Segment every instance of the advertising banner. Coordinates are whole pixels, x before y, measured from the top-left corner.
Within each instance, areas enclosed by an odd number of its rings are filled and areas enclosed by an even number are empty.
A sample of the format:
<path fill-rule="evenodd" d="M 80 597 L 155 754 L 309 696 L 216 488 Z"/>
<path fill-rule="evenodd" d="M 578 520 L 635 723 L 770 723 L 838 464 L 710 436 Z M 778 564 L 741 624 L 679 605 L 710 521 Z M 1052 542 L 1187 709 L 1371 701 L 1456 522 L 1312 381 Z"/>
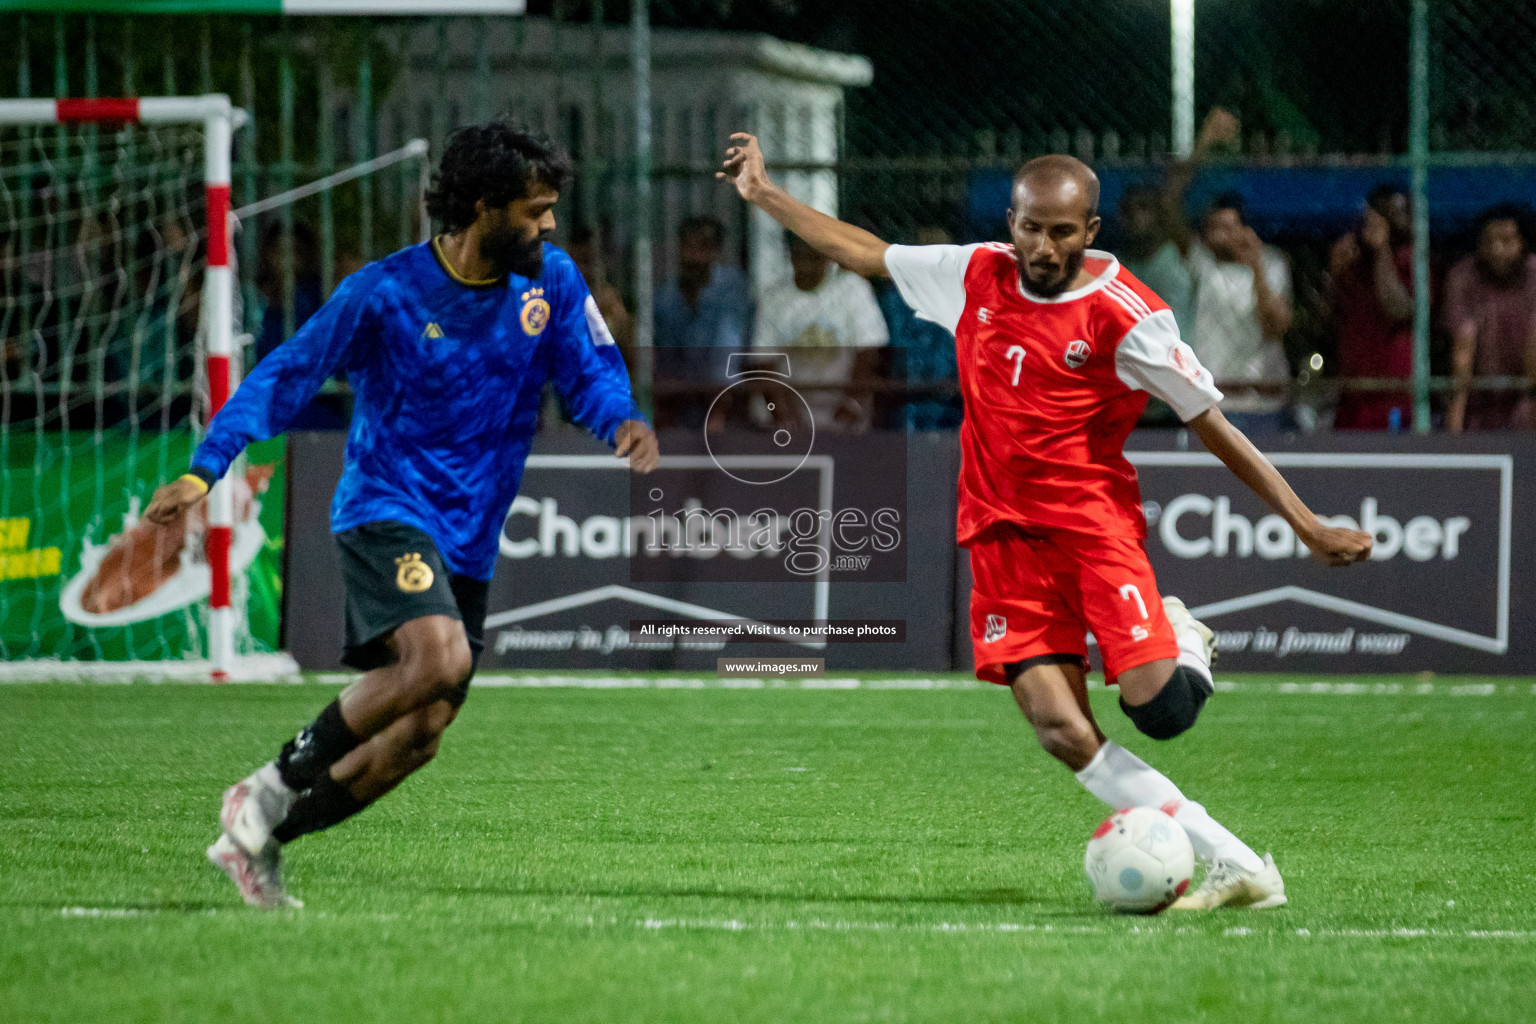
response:
<path fill-rule="evenodd" d="M 1315 563 L 1281 518 L 1271 512 L 1211 456 L 1193 451 L 1138 451 L 1129 455 L 1139 474 L 1148 527 L 1148 549 L 1162 593 L 1182 596 L 1196 616 L 1217 631 L 1220 665 L 1224 670 L 1389 672 L 1420 671 L 1510 673 L 1536 670 L 1536 645 L 1531 644 L 1532 570 L 1528 523 L 1536 445 L 1526 436 L 1446 439 L 1337 434 L 1267 441 L 1261 446 L 1306 503 L 1333 524 L 1363 529 L 1375 536 L 1372 561 L 1341 569 Z"/>
<path fill-rule="evenodd" d="M 957 450 L 946 435 L 868 434 L 817 438 L 815 453 L 804 459 L 763 452 L 763 438 L 752 435 L 714 437 L 712 451 L 693 430 L 662 433 L 663 465 L 648 477 L 635 476 L 604 447 L 572 429 L 541 436 L 505 525 L 490 597 L 483 665 L 486 669 L 669 668 L 713 669 L 719 656 L 816 656 L 833 668 L 900 666 L 933 672 L 949 667 L 954 570 L 953 517 Z M 299 433 L 290 436 L 290 464 L 297 482 L 290 503 L 289 566 L 294 575 L 287 597 L 288 648 L 305 668 L 334 668 L 340 651 L 343 592 L 325 510 L 339 474 L 344 437 L 338 433 Z M 670 624 L 731 623 L 729 634 L 665 627 Z"/>
<path fill-rule="evenodd" d="M 572 430 L 541 437 L 516 503 L 509 510 L 490 604 L 485 667 L 506 669 L 623 668 L 714 668 L 719 657 L 822 657 L 828 669 L 968 669 L 968 563 L 953 541 L 958 447 L 954 433 L 818 437 L 815 456 L 779 487 L 742 487 L 725 480 L 690 432 L 663 435 L 664 467 L 645 479 L 630 475 L 607 450 Z M 1179 596 L 1218 633 L 1219 671 L 1535 673 L 1536 556 L 1522 523 L 1536 500 L 1536 437 L 1443 438 L 1329 434 L 1259 442 L 1305 501 L 1321 515 L 1374 533 L 1375 557 L 1342 570 L 1313 562 L 1287 527 L 1210 455 L 1178 447 L 1179 431 L 1146 431 L 1133 434 L 1130 457 L 1139 474 L 1148 526 L 1147 548 L 1162 592 Z M 297 434 L 290 439 L 291 500 L 288 540 L 293 582 L 287 594 L 288 647 L 306 668 L 334 668 L 340 648 L 343 591 L 325 512 L 341 466 L 342 434 Z M 902 623 L 901 640 L 778 633 L 771 642 L 751 623 Z M 769 511 L 781 546 L 750 551 L 752 512 Z M 728 638 L 662 623 L 735 623 Z M 884 508 L 900 527 L 885 539 L 870 525 Z M 756 459 L 749 436 L 730 455 Z"/>
<path fill-rule="evenodd" d="M 93 660 L 178 659 L 200 652 L 211 578 L 203 553 L 204 514 L 201 508 L 166 530 L 139 521 L 156 486 L 184 471 L 192 448 L 191 436 L 147 434 L 132 438 L 91 433 L 28 433 L 9 438 L 0 472 L 0 650 L 6 659 L 37 658 Z M 250 634 L 239 638 L 242 650 L 271 651 L 279 649 L 284 476 L 281 441 L 251 448 L 245 473 L 235 476 L 235 523 L 231 561 Z"/>

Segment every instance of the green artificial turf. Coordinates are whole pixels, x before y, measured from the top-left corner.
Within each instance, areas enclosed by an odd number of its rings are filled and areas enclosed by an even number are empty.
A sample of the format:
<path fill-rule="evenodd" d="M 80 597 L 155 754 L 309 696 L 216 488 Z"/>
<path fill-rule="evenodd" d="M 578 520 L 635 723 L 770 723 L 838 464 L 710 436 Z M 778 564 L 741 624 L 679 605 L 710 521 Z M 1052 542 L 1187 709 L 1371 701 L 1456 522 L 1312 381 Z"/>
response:
<path fill-rule="evenodd" d="M 230 883 L 205 862 L 222 788 L 263 761 L 336 692 L 332 686 L 0 686 L 0 1018 L 4 1021 L 985 1021 L 1512 1021 L 1536 1018 L 1535 692 L 1529 679 L 1465 684 L 1441 678 L 1421 693 L 1415 679 L 1365 680 L 1360 693 L 1313 692 L 1260 679 L 1215 696 L 1195 731 L 1166 745 L 1137 738 L 1103 690 L 1093 700 L 1107 731 L 1161 768 L 1256 848 L 1274 850 L 1293 902 L 1286 909 L 1138 919 L 1107 916 L 1092 903 L 1080 865 L 1084 841 L 1105 810 L 1042 753 L 1003 690 L 483 689 L 474 693 L 435 763 L 358 819 L 289 847 L 289 881 L 307 909 L 266 914 L 242 907 Z"/>

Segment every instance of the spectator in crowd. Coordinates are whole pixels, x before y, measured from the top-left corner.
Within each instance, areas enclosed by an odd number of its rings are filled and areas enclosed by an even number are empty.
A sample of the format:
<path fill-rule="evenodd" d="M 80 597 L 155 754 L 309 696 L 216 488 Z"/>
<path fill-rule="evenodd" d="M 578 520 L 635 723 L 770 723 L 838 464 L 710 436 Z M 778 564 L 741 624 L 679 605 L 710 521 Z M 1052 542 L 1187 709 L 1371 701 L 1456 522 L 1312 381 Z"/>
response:
<path fill-rule="evenodd" d="M 1120 227 L 1123 240 L 1119 256 L 1123 265 L 1168 303 L 1185 338 L 1191 337 L 1194 327 L 1194 286 L 1189 259 L 1195 240 L 1184 215 L 1185 196 L 1193 177 L 1215 149 L 1234 143 L 1241 133 L 1237 117 L 1219 106 L 1211 109 L 1202 124 L 1189 157 L 1176 163 L 1159 189 L 1149 185 L 1133 185 L 1126 190 L 1119 207 Z"/>
<path fill-rule="evenodd" d="M 1125 267 L 1167 303 L 1185 339 L 1193 341 L 1195 326 L 1194 295 L 1191 256 L 1196 241 L 1184 213 L 1185 195 L 1196 173 L 1214 150 L 1237 141 L 1241 131 L 1237 118 L 1221 107 L 1212 108 L 1201 125 L 1190 156 L 1174 165 L 1160 185 L 1136 184 L 1127 187 L 1118 207 L 1120 242 L 1115 252 Z M 1152 398 L 1142 418 L 1143 424 L 1173 425 L 1179 422 L 1171 409 L 1158 400 Z"/>
<path fill-rule="evenodd" d="M 1221 410 L 1244 431 L 1276 430 L 1284 426 L 1289 370 L 1282 340 L 1292 321 L 1292 288 L 1289 264 L 1282 251 L 1264 244 L 1245 220 L 1242 198 L 1229 192 L 1214 200 L 1203 219 L 1199 238 L 1191 244 L 1189 262 L 1194 288 L 1191 346 L 1226 394 Z"/>
<path fill-rule="evenodd" d="M 1483 391 L 1471 392 L 1472 375 L 1536 376 L 1536 255 L 1530 254 L 1529 211 L 1518 205 L 1499 205 L 1483 213 L 1478 220 L 1476 250 L 1453 266 L 1446 278 L 1445 324 L 1453 340 L 1453 371 L 1456 382 L 1446 417 L 1450 431 L 1532 427 L 1531 399 L 1524 393 Z"/>
<path fill-rule="evenodd" d="M 753 335 L 754 348 L 788 352 L 791 362 L 791 384 L 807 401 L 817 428 L 867 429 L 871 422 L 873 384 L 878 378 L 880 349 L 889 343 L 889 332 L 869 281 L 838 267 L 798 237 L 789 234 L 788 245 L 793 281 L 762 296 Z"/>
<path fill-rule="evenodd" d="M 1411 207 L 1408 196 L 1398 187 L 1384 184 L 1371 191 L 1358 227 L 1335 242 L 1331 250 L 1328 301 L 1338 346 L 1339 371 L 1344 377 L 1411 378 L 1413 362 L 1413 256 Z M 1412 420 L 1413 399 L 1410 391 L 1352 390 L 1345 388 L 1334 421 L 1335 428 L 1378 430 L 1407 426 Z"/>
<path fill-rule="evenodd" d="M 952 394 L 919 394 L 904 404 L 902 414 L 906 427 L 916 430 L 956 429 L 962 420 L 963 408 L 958 391 L 958 372 L 954 337 L 938 324 L 918 317 L 893 285 L 879 291 L 879 305 L 889 327 L 891 347 L 899 349 L 900 364 L 894 367 L 908 386 L 917 390 L 951 384 Z M 918 245 L 949 244 L 952 240 L 944 228 L 932 226 L 918 229 L 915 240 Z"/>
<path fill-rule="evenodd" d="M 1182 331 L 1189 332 L 1192 328 L 1192 299 L 1193 285 L 1185 253 L 1181 248 L 1176 231 L 1170 230 L 1166 191 L 1146 185 L 1131 185 L 1125 192 L 1118 206 L 1122 241 L 1117 255 L 1123 265 L 1167 303 Z"/>
<path fill-rule="evenodd" d="M 596 233 L 588 225 L 579 225 L 573 231 L 567 251 L 581 273 L 610 332 L 618 346 L 633 376 L 635 368 L 633 345 L 634 335 L 632 318 L 618 290 L 607 277 L 604 260 L 599 262 Z"/>
<path fill-rule="evenodd" d="M 294 222 L 291 236 L 277 223 L 263 234 L 258 247 L 256 284 L 263 306 L 261 323 L 256 342 L 257 360 L 264 358 L 292 335 L 287 329 L 285 293 L 285 250 L 291 246 L 293 277 L 292 328 L 296 333 L 319 309 L 323 301 L 319 245 L 315 232 L 306 222 Z M 294 422 L 291 429 L 331 430 L 344 428 L 348 420 L 346 396 L 323 392 L 315 396 Z"/>
<path fill-rule="evenodd" d="M 263 234 L 258 249 L 256 285 L 263 304 L 262 322 L 257 340 L 258 360 L 266 356 L 290 335 L 286 328 L 284 253 L 291 241 L 282 224 L 275 224 Z M 305 222 L 295 222 L 291 237 L 293 280 L 292 326 L 295 332 L 318 310 L 322 302 L 319 247 L 315 232 Z"/>
<path fill-rule="evenodd" d="M 746 349 L 752 310 L 747 278 L 742 270 L 723 261 L 724 227 L 717 218 L 699 215 L 685 220 L 678 227 L 678 261 L 674 279 L 657 291 L 654 303 L 657 396 L 656 427 L 701 427 L 713 397 L 709 389 L 725 383 L 730 353 Z"/>
<path fill-rule="evenodd" d="M 132 272 L 137 299 L 143 303 L 133 316 L 118 318 L 105 344 L 105 372 L 126 385 L 122 393 L 109 401 L 105 421 L 114 423 L 128 417 L 147 427 L 182 422 L 192 410 L 190 382 L 194 375 L 196 344 L 202 298 L 201 250 L 196 237 L 180 219 L 167 218 L 139 234 L 133 248 Z"/>

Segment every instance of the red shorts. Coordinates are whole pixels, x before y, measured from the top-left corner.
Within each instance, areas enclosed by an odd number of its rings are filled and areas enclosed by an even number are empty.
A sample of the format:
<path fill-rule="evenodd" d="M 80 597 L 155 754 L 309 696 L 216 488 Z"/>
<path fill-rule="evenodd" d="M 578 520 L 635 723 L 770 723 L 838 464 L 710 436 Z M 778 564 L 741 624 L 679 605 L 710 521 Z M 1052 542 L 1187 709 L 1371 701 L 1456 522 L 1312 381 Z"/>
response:
<path fill-rule="evenodd" d="M 1110 683 L 1123 671 L 1155 660 L 1177 658 L 1178 647 L 1142 543 L 1134 538 L 1104 537 L 1061 531 L 1029 531 L 1011 524 L 997 524 L 971 542 L 970 551 L 974 585 L 971 597 L 971 628 L 977 677 L 1007 686 L 1003 665 L 1046 655 L 1075 655 L 1087 661 L 1086 633 L 1094 634 Z"/>

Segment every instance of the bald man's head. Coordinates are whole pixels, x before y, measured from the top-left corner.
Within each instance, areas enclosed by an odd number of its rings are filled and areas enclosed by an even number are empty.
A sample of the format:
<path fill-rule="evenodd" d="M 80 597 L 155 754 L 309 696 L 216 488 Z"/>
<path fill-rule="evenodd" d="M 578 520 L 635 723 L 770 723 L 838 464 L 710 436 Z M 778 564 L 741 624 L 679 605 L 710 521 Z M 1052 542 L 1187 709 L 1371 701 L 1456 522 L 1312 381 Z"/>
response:
<path fill-rule="evenodd" d="M 1018 255 L 1021 279 L 1028 290 L 1048 298 L 1073 288 L 1081 272 L 1086 248 L 1095 238 L 1101 222 L 1097 214 L 1100 189 L 1097 177 L 1089 166 L 1072 157 L 1058 154 L 1039 157 L 1023 165 L 1014 178 L 1009 227 Z"/>
<path fill-rule="evenodd" d="M 1061 154 L 1051 154 L 1035 158 L 1022 165 L 1014 177 L 1013 188 L 1016 201 L 1021 188 L 1031 191 L 1053 192 L 1076 195 L 1083 199 L 1084 222 L 1097 216 L 1100 191 L 1100 184 L 1096 174 L 1089 166 L 1072 156 Z"/>

